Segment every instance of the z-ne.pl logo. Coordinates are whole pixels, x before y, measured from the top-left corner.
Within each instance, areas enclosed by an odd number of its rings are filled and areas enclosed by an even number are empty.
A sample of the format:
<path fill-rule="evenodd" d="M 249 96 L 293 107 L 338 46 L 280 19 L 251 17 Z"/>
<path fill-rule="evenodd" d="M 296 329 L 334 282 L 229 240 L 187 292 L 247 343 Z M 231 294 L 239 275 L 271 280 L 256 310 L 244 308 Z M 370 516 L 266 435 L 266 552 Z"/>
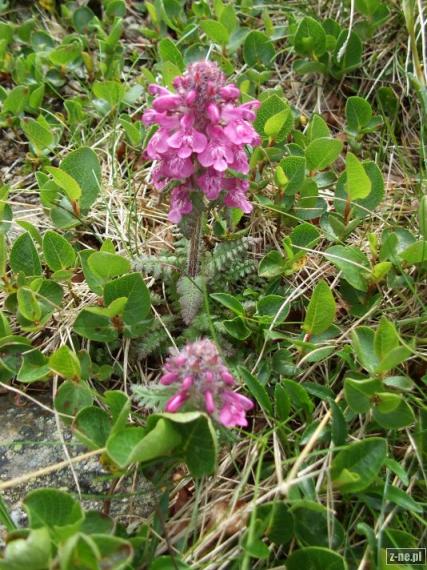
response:
<path fill-rule="evenodd" d="M 426 563 L 426 548 L 386 548 L 386 564 L 401 564 L 422 565 Z"/>

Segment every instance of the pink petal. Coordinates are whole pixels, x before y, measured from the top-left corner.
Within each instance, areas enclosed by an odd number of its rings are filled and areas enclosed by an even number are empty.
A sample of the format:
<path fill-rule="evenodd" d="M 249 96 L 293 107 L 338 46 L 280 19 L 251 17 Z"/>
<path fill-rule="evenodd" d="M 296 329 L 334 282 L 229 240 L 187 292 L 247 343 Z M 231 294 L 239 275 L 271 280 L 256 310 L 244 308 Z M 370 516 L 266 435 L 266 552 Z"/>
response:
<path fill-rule="evenodd" d="M 171 397 L 166 404 L 165 409 L 166 412 L 170 412 L 173 413 L 179 410 L 185 402 L 188 396 L 184 393 L 180 392 L 179 393 Z"/>
<path fill-rule="evenodd" d="M 206 411 L 210 414 L 212 414 L 215 410 L 215 405 L 213 397 L 212 392 L 208 391 L 205 394 L 205 403 Z"/>
<path fill-rule="evenodd" d="M 203 152 L 205 149 L 207 145 L 207 139 L 205 135 L 201 133 L 196 130 L 193 130 L 192 136 L 192 140 L 193 144 L 192 144 L 194 152 L 199 153 Z"/>

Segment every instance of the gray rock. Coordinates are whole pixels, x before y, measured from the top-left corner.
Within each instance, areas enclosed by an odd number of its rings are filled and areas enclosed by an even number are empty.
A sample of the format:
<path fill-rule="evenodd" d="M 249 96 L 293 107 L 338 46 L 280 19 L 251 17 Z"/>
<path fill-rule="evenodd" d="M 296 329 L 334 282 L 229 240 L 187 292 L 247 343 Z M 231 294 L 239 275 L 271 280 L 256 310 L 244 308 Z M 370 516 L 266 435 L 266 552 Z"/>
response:
<path fill-rule="evenodd" d="M 24 407 L 18 407 L 9 396 L 0 395 L 0 416 L 2 420 L 2 427 L 0 437 L 0 481 L 6 481 L 57 463 L 66 459 L 60 437 L 53 414 L 44 410 L 35 404 L 25 402 Z M 144 521 L 153 510 L 156 500 L 155 488 L 141 474 L 128 476 L 119 482 L 110 497 L 111 488 L 116 483 L 113 475 L 103 467 L 97 456 L 74 464 L 82 495 L 82 505 L 84 509 L 103 511 L 108 510 L 108 514 L 116 520 L 133 528 Z M 31 480 L 4 491 L 2 496 L 15 523 L 20 526 L 26 526 L 26 515 L 21 502 L 29 491 L 44 487 L 66 490 L 78 497 L 76 485 L 70 468 L 67 467 L 54 472 Z M 69 429 L 61 425 L 62 433 L 71 457 L 84 453 L 88 450 L 74 439 Z M 6 529 L 0 525 L 0 539 Z"/>

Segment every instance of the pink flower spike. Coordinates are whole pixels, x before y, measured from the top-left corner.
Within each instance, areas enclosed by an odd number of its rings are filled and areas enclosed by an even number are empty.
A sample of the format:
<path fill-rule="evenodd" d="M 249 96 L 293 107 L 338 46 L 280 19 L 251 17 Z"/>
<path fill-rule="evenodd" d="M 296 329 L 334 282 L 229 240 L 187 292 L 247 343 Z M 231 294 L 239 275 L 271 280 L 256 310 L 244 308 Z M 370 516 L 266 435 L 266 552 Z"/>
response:
<path fill-rule="evenodd" d="M 192 211 L 192 201 L 188 198 L 192 192 L 199 193 L 199 200 L 194 201 L 198 209 L 203 209 L 208 201 L 218 201 L 218 206 L 238 207 L 246 213 L 250 212 L 251 206 L 245 195 L 246 190 L 241 183 L 229 186 L 225 173 L 230 169 L 246 175 L 249 169 L 246 145 L 256 146 L 261 139 L 252 125 L 259 102 L 254 100 L 239 104 L 240 90 L 235 84 L 226 84 L 225 75 L 215 62 L 199 61 L 189 65 L 183 75 L 174 78 L 172 90 L 156 85 L 150 85 L 148 90 L 154 97 L 151 108 L 145 111 L 141 120 L 148 126 L 157 125 L 161 128 L 150 138 L 143 157 L 158 161 L 152 171 L 153 186 L 159 190 L 168 190 L 180 182 L 186 191 L 173 190 L 170 195 L 171 208 L 168 218 L 172 223 L 178 223 Z"/>
<path fill-rule="evenodd" d="M 179 386 L 177 393 L 169 400 L 166 406 L 166 411 L 177 411 L 186 401 L 188 409 L 204 410 L 216 421 L 227 427 L 247 426 L 246 412 L 255 406 L 249 398 L 233 391 L 230 387 L 234 383 L 234 379 L 223 363 L 214 343 L 207 339 L 202 339 L 188 344 L 182 348 L 178 355 L 171 355 L 167 360 L 163 368 L 165 375 L 174 374 L 178 377 L 177 382 Z"/>
<path fill-rule="evenodd" d="M 212 393 L 211 391 L 206 391 L 205 394 L 205 403 L 206 411 L 210 414 L 212 414 L 215 410 L 215 405 Z"/>
<path fill-rule="evenodd" d="M 171 397 L 166 404 L 165 409 L 166 412 L 174 413 L 178 411 L 183 405 L 187 399 L 187 395 L 183 392 L 179 392 L 179 393 Z"/>

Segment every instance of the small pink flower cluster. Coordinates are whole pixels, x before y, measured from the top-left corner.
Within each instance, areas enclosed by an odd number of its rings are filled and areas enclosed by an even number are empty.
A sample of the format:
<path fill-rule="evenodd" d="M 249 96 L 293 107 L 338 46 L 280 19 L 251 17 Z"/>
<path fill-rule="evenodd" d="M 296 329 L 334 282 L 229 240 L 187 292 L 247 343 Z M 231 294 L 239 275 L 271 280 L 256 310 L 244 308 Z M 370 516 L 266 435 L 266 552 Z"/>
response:
<path fill-rule="evenodd" d="M 176 412 L 186 403 L 190 403 L 192 408 L 204 410 L 226 427 L 247 426 L 246 412 L 254 407 L 253 402 L 248 398 L 233 391 L 235 384 L 235 379 L 223 363 L 215 345 L 209 339 L 203 339 L 187 344 L 180 352 L 168 358 L 163 368 L 163 375 L 160 380 L 163 385 L 180 384 L 178 392 L 169 399 L 164 410 L 168 412 Z"/>
<path fill-rule="evenodd" d="M 214 201 L 219 198 L 221 191 L 225 191 L 224 204 L 230 207 L 237 207 L 248 213 L 253 209 L 246 197 L 249 184 L 247 180 L 225 174 L 228 168 L 244 175 L 248 173 L 249 167 L 244 145 L 257 145 L 261 140 L 252 125 L 259 102 L 255 100 L 236 106 L 241 91 L 233 84 L 226 85 L 224 75 L 215 63 L 201 61 L 190 65 L 183 76 L 176 77 L 173 83 L 175 89 L 174 93 L 163 87 L 153 84 L 148 88 L 155 97 L 151 108 L 144 113 L 143 120 L 146 125 L 158 124 L 159 128 L 150 139 L 146 151 L 148 157 L 158 162 L 153 172 L 153 182 L 156 188 L 161 189 L 174 180 L 182 182 L 172 190 L 169 220 L 177 224 L 183 216 L 191 212 L 192 208 L 190 193 L 200 188 L 208 200 Z"/>

